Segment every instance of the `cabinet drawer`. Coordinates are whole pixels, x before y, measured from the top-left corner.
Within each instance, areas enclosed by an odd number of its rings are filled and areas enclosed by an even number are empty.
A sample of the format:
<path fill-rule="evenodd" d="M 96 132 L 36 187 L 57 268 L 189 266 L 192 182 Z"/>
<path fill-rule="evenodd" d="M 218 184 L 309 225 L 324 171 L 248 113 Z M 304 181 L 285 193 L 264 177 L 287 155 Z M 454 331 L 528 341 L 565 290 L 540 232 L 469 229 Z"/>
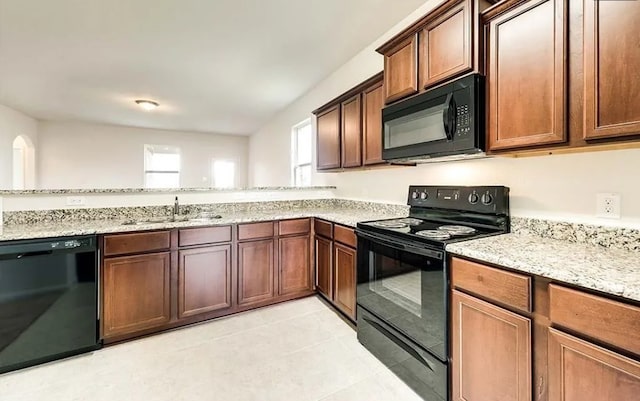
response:
<path fill-rule="evenodd" d="M 274 233 L 273 226 L 273 222 L 260 222 L 262 223 L 242 224 L 238 226 L 238 240 L 240 241 L 252 239 L 256 239 L 273 237 Z"/>
<path fill-rule="evenodd" d="M 210 227 L 189 229 L 179 230 L 179 247 L 213 243 L 227 242 L 231 241 L 231 226 L 222 226 L 218 227 Z"/>
<path fill-rule="evenodd" d="M 314 221 L 314 229 L 316 234 L 331 239 L 333 238 L 333 234 L 332 223 L 316 219 Z"/>
<path fill-rule="evenodd" d="M 170 231 L 160 231 L 158 232 L 135 233 L 129 234 L 108 235 L 104 237 L 104 255 L 107 256 L 138 253 L 163 250 L 170 248 Z"/>
<path fill-rule="evenodd" d="M 334 225 L 334 240 L 354 248 L 356 248 L 357 244 L 357 239 L 355 233 L 353 229 L 338 225 Z"/>
<path fill-rule="evenodd" d="M 279 235 L 284 236 L 282 235 L 301 234 L 305 234 L 309 233 L 310 229 L 310 219 L 306 218 L 304 219 L 300 219 L 281 221 L 279 223 Z"/>
<path fill-rule="evenodd" d="M 640 308 L 594 295 L 552 284 L 549 286 L 550 308 L 550 319 L 554 323 L 590 337 L 601 340 L 611 345 L 625 349 L 640 356 Z"/>
<path fill-rule="evenodd" d="M 451 270 L 452 284 L 454 287 L 465 290 L 480 296 L 520 310 L 526 312 L 531 312 L 531 278 L 527 276 L 509 272 L 453 257 Z"/>

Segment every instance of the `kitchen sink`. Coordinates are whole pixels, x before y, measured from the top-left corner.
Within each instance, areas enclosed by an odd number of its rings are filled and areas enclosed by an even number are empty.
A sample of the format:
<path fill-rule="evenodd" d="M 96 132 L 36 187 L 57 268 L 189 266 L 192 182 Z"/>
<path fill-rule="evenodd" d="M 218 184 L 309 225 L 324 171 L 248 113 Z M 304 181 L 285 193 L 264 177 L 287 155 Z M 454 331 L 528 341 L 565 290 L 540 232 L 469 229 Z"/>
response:
<path fill-rule="evenodd" d="M 165 217 L 153 218 L 138 220 L 127 220 L 122 223 L 122 225 L 138 225 L 159 224 L 163 223 L 186 222 L 202 222 L 204 223 L 216 220 L 223 217 L 220 215 L 209 215 L 205 216 L 191 217 L 185 216 Z"/>

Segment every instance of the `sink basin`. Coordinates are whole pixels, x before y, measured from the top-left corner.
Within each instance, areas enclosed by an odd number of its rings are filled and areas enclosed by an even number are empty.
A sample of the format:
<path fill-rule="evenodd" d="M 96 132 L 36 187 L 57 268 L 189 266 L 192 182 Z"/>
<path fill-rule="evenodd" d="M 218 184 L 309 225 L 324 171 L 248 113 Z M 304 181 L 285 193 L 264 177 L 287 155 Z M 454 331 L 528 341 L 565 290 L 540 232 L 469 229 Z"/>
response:
<path fill-rule="evenodd" d="M 207 222 L 222 218 L 222 215 L 209 215 L 211 216 L 195 217 L 181 216 L 152 218 L 140 220 L 129 220 L 122 222 L 122 225 L 138 225 L 159 224 L 163 223 L 184 222 Z"/>

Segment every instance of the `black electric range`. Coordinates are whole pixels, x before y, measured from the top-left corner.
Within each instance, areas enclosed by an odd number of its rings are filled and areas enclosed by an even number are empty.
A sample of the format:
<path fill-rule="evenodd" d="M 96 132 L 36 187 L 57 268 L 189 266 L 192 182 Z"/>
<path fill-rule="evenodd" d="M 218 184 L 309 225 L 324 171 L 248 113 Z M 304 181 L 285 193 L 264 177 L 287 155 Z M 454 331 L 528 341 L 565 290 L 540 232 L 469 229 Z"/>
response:
<path fill-rule="evenodd" d="M 510 229 L 509 204 L 509 189 L 501 186 L 463 187 L 441 186 L 410 186 L 408 201 L 410 208 L 409 217 L 365 222 L 357 224 L 358 247 L 357 266 L 357 316 L 359 341 L 426 400 L 449 400 L 449 332 L 448 328 L 449 304 L 448 296 L 449 278 L 446 244 L 505 233 Z"/>

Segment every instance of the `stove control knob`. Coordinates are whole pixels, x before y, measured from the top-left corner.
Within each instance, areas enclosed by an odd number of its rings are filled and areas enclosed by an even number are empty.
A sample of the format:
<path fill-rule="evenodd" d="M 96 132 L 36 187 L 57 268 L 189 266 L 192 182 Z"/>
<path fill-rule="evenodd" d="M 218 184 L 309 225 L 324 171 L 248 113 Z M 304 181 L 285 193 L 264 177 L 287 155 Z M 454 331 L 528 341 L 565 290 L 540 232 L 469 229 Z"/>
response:
<path fill-rule="evenodd" d="M 492 203 L 493 201 L 493 197 L 489 194 L 487 193 L 482 195 L 482 199 L 481 199 L 483 204 L 488 205 Z"/>
<path fill-rule="evenodd" d="M 420 199 L 425 200 L 428 198 L 428 193 L 426 192 L 422 192 L 420 195 Z"/>
<path fill-rule="evenodd" d="M 412 199 L 417 199 L 419 195 L 418 196 L 418 192 L 413 192 L 411 195 Z"/>
<path fill-rule="evenodd" d="M 473 193 L 469 195 L 468 199 L 469 203 L 474 204 L 475 204 L 479 201 L 479 197 L 477 193 Z"/>

